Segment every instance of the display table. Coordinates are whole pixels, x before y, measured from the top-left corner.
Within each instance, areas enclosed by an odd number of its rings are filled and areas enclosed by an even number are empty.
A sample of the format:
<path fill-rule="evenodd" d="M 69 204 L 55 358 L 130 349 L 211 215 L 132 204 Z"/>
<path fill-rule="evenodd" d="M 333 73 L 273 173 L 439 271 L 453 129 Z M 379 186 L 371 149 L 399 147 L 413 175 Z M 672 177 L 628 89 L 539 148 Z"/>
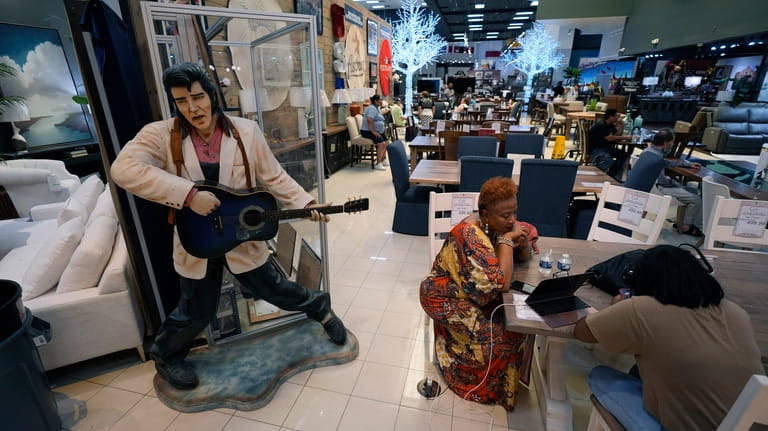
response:
<path fill-rule="evenodd" d="M 350 163 L 350 157 L 349 136 L 348 131 L 345 125 L 329 125 L 323 133 L 323 142 L 326 172 L 326 177 L 342 168 Z"/>

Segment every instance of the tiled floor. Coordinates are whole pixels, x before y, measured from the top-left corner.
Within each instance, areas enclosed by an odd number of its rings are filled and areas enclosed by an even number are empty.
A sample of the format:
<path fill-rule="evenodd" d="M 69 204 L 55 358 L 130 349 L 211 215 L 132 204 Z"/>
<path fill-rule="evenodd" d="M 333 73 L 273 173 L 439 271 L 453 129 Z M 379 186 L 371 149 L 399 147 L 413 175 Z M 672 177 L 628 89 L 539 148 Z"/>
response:
<path fill-rule="evenodd" d="M 354 216 L 336 215 L 328 225 L 329 237 L 331 292 L 335 310 L 360 340 L 360 355 L 353 363 L 307 371 L 295 376 L 282 386 L 271 403 L 259 410 L 247 412 L 224 409 L 193 414 L 179 413 L 168 408 L 156 398 L 152 385 L 154 370 L 152 362 L 141 363 L 135 353 L 115 355 L 55 372 L 53 382 L 64 426 L 72 430 L 152 430 L 183 431 L 372 430 L 402 431 L 447 430 L 460 431 L 543 430 L 535 392 L 522 388 L 516 410 L 508 416 L 503 409 L 467 402 L 447 391 L 434 402 L 427 401 L 415 391 L 417 382 L 426 376 L 438 377 L 429 355 L 432 350 L 431 337 L 418 301 L 418 285 L 429 266 L 427 238 L 396 234 L 390 231 L 395 199 L 389 171 L 372 171 L 369 165 L 359 165 L 336 172 L 326 183 L 328 201 L 339 203 L 351 196 L 368 196 L 372 209 Z M 573 406 L 575 430 L 585 430 L 590 407 L 585 375 L 598 362 L 626 367 L 629 360 L 574 342 L 567 345 L 565 357 L 566 379 Z M 681 235 L 665 231 L 662 242 L 679 243 Z"/>

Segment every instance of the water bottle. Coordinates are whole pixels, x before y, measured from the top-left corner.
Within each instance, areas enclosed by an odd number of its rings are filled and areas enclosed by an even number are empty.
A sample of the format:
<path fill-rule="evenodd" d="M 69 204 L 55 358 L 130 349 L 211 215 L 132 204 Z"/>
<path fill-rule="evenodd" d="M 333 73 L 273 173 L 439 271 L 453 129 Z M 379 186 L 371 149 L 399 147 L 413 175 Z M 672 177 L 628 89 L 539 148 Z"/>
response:
<path fill-rule="evenodd" d="M 557 267 L 559 271 L 570 271 L 572 263 L 572 261 L 570 255 L 566 253 L 563 253 L 557 263 Z"/>
<path fill-rule="evenodd" d="M 551 255 L 552 251 L 550 248 L 546 253 L 542 254 L 539 261 L 539 265 L 538 269 L 541 274 L 547 276 L 551 274 L 552 270 L 552 260 Z"/>
<path fill-rule="evenodd" d="M 634 119 L 633 126 L 634 129 L 639 129 L 641 128 L 643 124 L 643 120 L 642 116 L 638 114 L 636 118 Z"/>

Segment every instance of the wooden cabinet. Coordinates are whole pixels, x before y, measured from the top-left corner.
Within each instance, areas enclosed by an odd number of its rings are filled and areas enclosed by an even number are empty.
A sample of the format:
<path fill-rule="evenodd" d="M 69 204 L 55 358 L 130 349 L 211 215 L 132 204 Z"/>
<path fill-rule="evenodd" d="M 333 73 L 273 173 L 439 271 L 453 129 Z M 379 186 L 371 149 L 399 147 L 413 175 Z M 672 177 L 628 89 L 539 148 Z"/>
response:
<path fill-rule="evenodd" d="M 323 143 L 325 163 L 325 171 L 326 177 L 342 168 L 350 163 L 349 135 L 346 126 L 342 125 L 328 125 L 327 129 L 323 133 Z"/>
<path fill-rule="evenodd" d="M 616 109 L 620 113 L 626 113 L 627 96 L 623 95 L 606 95 L 601 97 L 601 101 L 607 103 L 606 109 L 612 108 Z"/>

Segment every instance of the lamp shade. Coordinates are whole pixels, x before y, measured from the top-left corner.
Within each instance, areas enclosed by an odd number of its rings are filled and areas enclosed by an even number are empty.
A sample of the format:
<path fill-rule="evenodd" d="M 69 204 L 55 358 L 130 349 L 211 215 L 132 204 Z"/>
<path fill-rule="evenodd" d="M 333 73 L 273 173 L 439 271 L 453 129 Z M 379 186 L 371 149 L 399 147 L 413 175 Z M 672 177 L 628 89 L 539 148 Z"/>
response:
<path fill-rule="evenodd" d="M 340 89 L 335 89 L 333 94 L 332 99 L 333 104 L 352 104 L 352 99 L 347 89 L 342 88 Z"/>
<path fill-rule="evenodd" d="M 13 103 L 0 105 L 0 122 L 7 122 L 26 121 L 30 119 L 29 112 L 27 105 L 23 103 L 19 102 Z"/>
<path fill-rule="evenodd" d="M 240 107 L 242 113 L 249 113 L 257 111 L 257 104 L 256 100 L 255 91 L 253 88 L 246 88 L 239 91 L 239 95 Z"/>
<path fill-rule="evenodd" d="M 301 108 L 307 107 L 309 103 L 311 96 L 310 87 L 291 87 L 289 93 L 289 97 L 290 105 L 294 107 Z"/>
<path fill-rule="evenodd" d="M 331 105 L 329 100 L 324 90 L 319 92 L 320 96 L 320 106 L 325 108 L 326 107 L 330 107 Z"/>

